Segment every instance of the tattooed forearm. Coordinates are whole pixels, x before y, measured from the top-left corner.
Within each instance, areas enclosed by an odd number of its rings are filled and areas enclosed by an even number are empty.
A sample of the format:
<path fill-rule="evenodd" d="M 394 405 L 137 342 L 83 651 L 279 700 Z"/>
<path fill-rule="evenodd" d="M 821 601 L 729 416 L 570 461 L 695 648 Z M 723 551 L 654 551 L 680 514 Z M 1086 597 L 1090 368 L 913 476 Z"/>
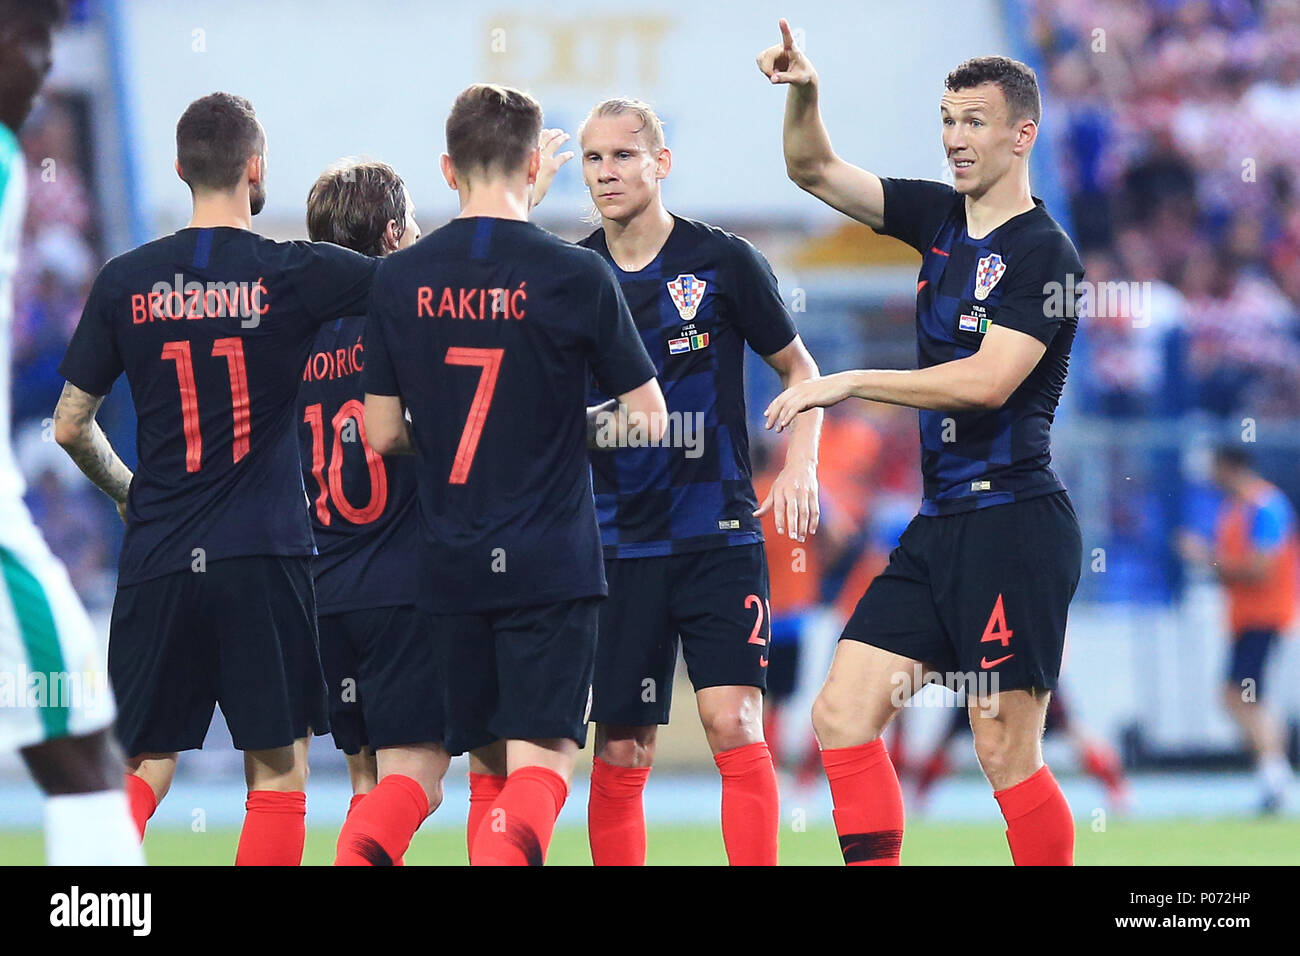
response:
<path fill-rule="evenodd" d="M 113 449 L 106 435 L 95 420 L 95 415 L 104 398 L 91 395 L 66 382 L 54 414 L 56 439 L 87 477 L 119 505 L 126 502 L 133 474 Z"/>

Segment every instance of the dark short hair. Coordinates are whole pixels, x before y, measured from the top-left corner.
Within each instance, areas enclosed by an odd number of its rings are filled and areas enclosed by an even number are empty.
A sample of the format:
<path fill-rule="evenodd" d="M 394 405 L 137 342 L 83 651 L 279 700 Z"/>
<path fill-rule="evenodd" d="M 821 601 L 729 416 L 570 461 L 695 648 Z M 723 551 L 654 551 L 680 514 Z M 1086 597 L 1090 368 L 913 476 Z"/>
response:
<path fill-rule="evenodd" d="M 224 190 L 238 185 L 249 157 L 260 154 L 264 147 L 263 135 L 251 104 L 246 98 L 218 91 L 191 102 L 181 117 L 176 127 L 177 155 L 181 177 L 192 189 L 201 188 Z"/>
<path fill-rule="evenodd" d="M 1225 443 L 1214 448 L 1213 456 L 1215 463 L 1238 469 L 1250 469 L 1253 465 L 1253 455 L 1239 444 Z"/>
<path fill-rule="evenodd" d="M 334 164 L 321 174 L 311 188 L 307 201 L 307 225 L 309 237 L 314 241 L 328 241 L 374 257 L 383 254 L 383 237 L 388 221 L 396 221 L 399 238 L 405 230 L 407 211 L 406 191 L 402 180 L 391 166 L 378 161 L 347 159 Z"/>
<path fill-rule="evenodd" d="M 542 124 L 542 106 L 530 95 L 517 89 L 491 84 L 474 84 L 458 95 L 446 122 L 447 151 L 454 169 L 462 173 L 508 173 L 517 171 L 537 147 Z"/>
<path fill-rule="evenodd" d="M 946 89 L 953 92 L 979 86 L 988 83 L 994 83 L 1000 88 L 1007 103 L 1012 120 L 1030 119 L 1037 124 L 1041 117 L 1041 102 L 1038 83 L 1034 70 L 1024 63 L 1004 56 L 985 56 L 968 59 L 947 75 L 945 83 Z"/>
<path fill-rule="evenodd" d="M 20 18 L 52 29 L 58 27 L 66 20 L 68 13 L 68 0 L 0 0 L 0 18 L 7 20 Z"/>

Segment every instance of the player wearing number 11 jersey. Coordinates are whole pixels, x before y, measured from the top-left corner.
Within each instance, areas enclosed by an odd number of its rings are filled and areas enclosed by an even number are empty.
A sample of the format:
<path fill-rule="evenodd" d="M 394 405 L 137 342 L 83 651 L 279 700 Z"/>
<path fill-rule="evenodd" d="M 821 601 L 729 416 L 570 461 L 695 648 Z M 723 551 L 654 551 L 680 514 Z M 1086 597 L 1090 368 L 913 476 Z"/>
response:
<path fill-rule="evenodd" d="M 140 830 L 174 775 L 178 751 L 201 747 L 215 704 L 219 703 L 237 749 L 244 750 L 249 793 L 236 863 L 297 865 L 301 859 L 305 811 L 306 737 L 328 730 L 325 689 L 319 660 L 310 562 L 314 548 L 299 460 L 295 414 L 298 387 L 316 330 L 325 322 L 364 311 L 376 260 L 328 243 L 275 242 L 251 232 L 251 221 L 265 200 L 266 138 L 248 101 L 218 92 L 191 103 L 177 124 L 178 172 L 192 190 L 195 210 L 189 226 L 110 261 L 98 275 L 59 372 L 68 380 L 55 417 L 89 423 L 112 384 L 125 372 L 137 413 L 139 462 L 133 477 L 104 439 L 97 461 L 78 464 L 125 507 L 126 528 L 110 632 L 109 671 L 120 701 L 118 730 L 133 769 L 127 784 Z"/>
<path fill-rule="evenodd" d="M 568 787 L 578 747 L 585 743 L 596 637 L 597 606 L 606 589 L 586 448 L 586 387 L 592 373 L 605 391 L 662 428 L 664 405 L 651 364 L 611 270 L 597 254 L 565 242 L 526 221 L 540 165 L 541 106 L 529 95 L 499 86 L 475 85 L 459 94 L 447 122 L 443 174 L 460 195 L 461 215 L 411 247 L 386 257 L 378 271 L 364 338 L 367 436 L 379 453 L 413 450 L 417 457 L 421 521 L 427 564 L 422 586 L 445 655 L 448 751 L 471 754 L 470 860 L 473 865 L 541 864 Z"/>

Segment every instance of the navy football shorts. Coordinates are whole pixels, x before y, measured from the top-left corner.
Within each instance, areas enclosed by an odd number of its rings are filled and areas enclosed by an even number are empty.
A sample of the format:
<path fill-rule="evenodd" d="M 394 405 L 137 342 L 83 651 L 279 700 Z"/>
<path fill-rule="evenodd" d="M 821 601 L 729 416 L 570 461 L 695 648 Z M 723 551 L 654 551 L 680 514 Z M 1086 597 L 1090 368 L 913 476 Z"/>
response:
<path fill-rule="evenodd" d="M 983 694 L 1022 689 L 1054 690 L 1059 676 L 1069 606 L 1082 572 L 1082 543 L 1077 518 L 1065 491 L 1026 500 L 943 516 L 916 516 L 907 526 L 884 571 L 873 580 L 846 625 L 840 640 L 855 640 L 910 658 L 951 686 L 964 686 Z"/>
<path fill-rule="evenodd" d="M 318 620 L 321 659 L 329 692 L 329 718 L 336 747 L 352 756 L 366 746 L 374 750 L 388 747 L 442 741 L 444 734 L 444 701 L 439 659 L 431 615 L 413 606 L 394 606 L 323 615 Z"/>
<path fill-rule="evenodd" d="M 250 556 L 209 561 L 203 571 L 183 570 L 117 589 L 111 621 L 107 668 L 119 707 L 117 731 L 128 756 L 201 748 L 215 705 L 219 704 L 237 750 L 261 750 L 287 746 L 296 739 L 329 731 L 325 686 L 318 651 L 313 581 L 308 557 Z"/>
<path fill-rule="evenodd" d="M 1273 629 L 1247 629 L 1235 635 L 1230 655 L 1227 680 L 1240 688 L 1245 681 L 1250 680 L 1254 682 L 1255 698 L 1259 700 L 1268 657 L 1278 638 L 1278 632 Z"/>
<path fill-rule="evenodd" d="M 610 597 L 601 605 L 591 720 L 609 725 L 646 726 L 668 723 L 679 636 L 690 679 L 696 691 L 715 686 L 766 687 L 770 626 L 768 572 L 763 544 L 757 543 L 663 556 L 606 560 L 605 567 Z"/>
<path fill-rule="evenodd" d="M 570 738 L 585 747 L 591 700 L 592 667 L 595 655 L 598 597 L 587 597 L 534 606 L 454 615 L 434 615 L 434 626 L 442 652 L 442 670 L 446 677 L 446 746 L 452 756 L 482 747 L 501 739 L 536 740 Z"/>

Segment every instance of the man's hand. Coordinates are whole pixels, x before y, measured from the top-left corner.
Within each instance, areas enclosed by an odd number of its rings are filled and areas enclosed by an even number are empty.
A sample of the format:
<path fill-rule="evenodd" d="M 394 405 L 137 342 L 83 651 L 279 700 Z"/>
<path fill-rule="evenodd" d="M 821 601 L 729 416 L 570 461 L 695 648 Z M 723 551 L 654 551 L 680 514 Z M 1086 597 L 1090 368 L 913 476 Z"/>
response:
<path fill-rule="evenodd" d="M 763 51 L 756 59 L 760 71 L 767 76 L 773 85 L 788 84 L 799 86 L 815 83 L 817 75 L 810 61 L 800 49 L 796 46 L 787 21 L 781 18 L 779 25 L 782 36 L 782 42 Z"/>
<path fill-rule="evenodd" d="M 775 479 L 766 498 L 754 515 L 760 518 L 772 510 L 778 535 L 788 534 L 790 538 L 802 542 L 806 540 L 807 535 L 816 533 L 820 518 L 816 463 L 806 461 L 797 463 L 788 462 Z"/>
<path fill-rule="evenodd" d="M 811 408 L 833 406 L 851 395 L 851 381 L 846 373 L 842 372 L 827 376 L 802 382 L 787 389 L 775 398 L 764 412 L 766 428 L 781 432 L 792 422 L 799 413 Z"/>
<path fill-rule="evenodd" d="M 531 208 L 538 206 L 548 191 L 559 168 L 576 154 L 571 150 L 557 154 L 556 150 L 570 139 L 570 135 L 559 129 L 542 129 L 539 138 L 539 147 L 541 151 L 541 163 L 534 187 Z"/>
<path fill-rule="evenodd" d="M 127 522 L 127 502 L 121 501 L 116 503 L 116 507 L 120 517 L 125 525 Z"/>

